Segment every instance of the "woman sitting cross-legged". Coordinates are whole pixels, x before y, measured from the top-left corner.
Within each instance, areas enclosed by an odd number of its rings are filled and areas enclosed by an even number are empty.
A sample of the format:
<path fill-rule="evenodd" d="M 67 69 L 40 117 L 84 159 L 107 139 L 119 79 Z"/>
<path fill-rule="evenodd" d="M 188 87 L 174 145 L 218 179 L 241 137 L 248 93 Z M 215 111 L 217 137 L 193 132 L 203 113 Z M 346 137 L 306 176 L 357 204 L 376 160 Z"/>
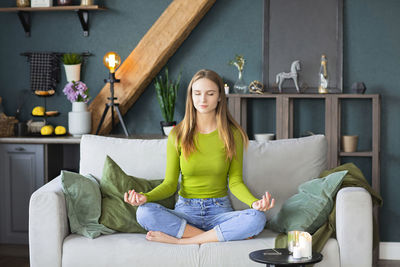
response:
<path fill-rule="evenodd" d="M 124 201 L 134 206 L 139 206 L 136 214 L 138 223 L 148 231 L 146 239 L 152 241 L 180 244 L 200 244 L 208 242 L 240 240 L 250 238 L 260 233 L 264 228 L 266 221 L 264 212 L 274 206 L 274 200 L 268 192 L 260 199 L 255 198 L 244 183 L 242 178 L 243 158 L 243 147 L 248 147 L 248 137 L 241 127 L 232 117 L 227 109 L 227 103 L 222 80 L 218 74 L 210 70 L 200 70 L 194 75 L 187 89 L 186 110 L 184 119 L 170 133 L 167 144 L 167 162 L 165 179 L 161 184 L 148 193 L 139 193 L 132 189 L 124 194 Z M 166 198 L 174 194 L 177 188 L 180 172 L 181 178 L 179 197 L 174 210 L 168 209 L 158 204 L 150 202 Z M 240 200 L 248 205 L 250 209 L 238 211 L 233 211 L 228 196 L 228 185 L 231 192 Z"/>

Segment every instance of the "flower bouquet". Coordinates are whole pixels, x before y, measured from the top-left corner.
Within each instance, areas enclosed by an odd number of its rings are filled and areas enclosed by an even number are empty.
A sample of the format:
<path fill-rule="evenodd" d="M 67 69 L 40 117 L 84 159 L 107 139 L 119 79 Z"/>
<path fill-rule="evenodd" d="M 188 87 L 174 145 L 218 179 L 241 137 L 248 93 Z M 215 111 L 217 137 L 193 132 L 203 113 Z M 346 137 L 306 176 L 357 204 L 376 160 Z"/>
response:
<path fill-rule="evenodd" d="M 73 81 L 71 82 L 67 83 L 63 90 L 64 94 L 66 95 L 68 100 L 72 103 L 77 102 L 82 102 L 87 103 L 89 100 L 89 90 L 85 83 L 78 81 L 77 82 Z"/>
<path fill-rule="evenodd" d="M 72 103 L 72 111 L 68 113 L 68 118 L 69 132 L 74 136 L 78 137 L 83 134 L 90 133 L 91 129 L 91 113 L 87 109 L 87 103 L 89 100 L 89 90 L 85 83 L 78 81 L 73 81 L 68 83 L 67 83 L 63 90 L 64 94 L 66 95 L 68 100 Z"/>

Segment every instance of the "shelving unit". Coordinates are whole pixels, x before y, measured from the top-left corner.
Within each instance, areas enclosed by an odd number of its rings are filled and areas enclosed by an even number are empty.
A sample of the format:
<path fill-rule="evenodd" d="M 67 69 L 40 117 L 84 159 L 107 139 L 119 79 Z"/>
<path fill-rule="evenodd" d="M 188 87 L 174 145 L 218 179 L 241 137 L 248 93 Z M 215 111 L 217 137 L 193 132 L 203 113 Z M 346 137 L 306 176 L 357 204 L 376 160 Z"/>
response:
<path fill-rule="evenodd" d="M 89 11 L 106 10 L 106 8 L 100 7 L 98 5 L 84 6 L 77 5 L 75 6 L 64 6 L 44 7 L 30 8 L 32 7 L 18 8 L 19 7 L 0 8 L 0 12 L 17 12 L 18 16 L 23 27 L 26 35 L 28 38 L 30 35 L 31 20 L 30 13 L 33 12 L 38 12 L 61 11 L 75 11 L 77 14 L 83 30 L 83 36 L 89 36 Z"/>
<path fill-rule="evenodd" d="M 380 111 L 381 109 L 380 104 L 381 100 L 379 94 L 265 94 L 261 95 L 251 94 L 228 94 L 228 107 L 232 115 L 235 119 L 243 128 L 247 130 L 247 103 L 249 99 L 275 99 L 276 103 L 276 139 L 293 138 L 293 122 L 294 118 L 293 109 L 295 99 L 323 99 L 325 102 L 325 133 L 328 143 L 328 167 L 333 168 L 340 165 L 340 157 L 370 157 L 372 160 L 372 187 L 376 192 L 380 192 Z M 341 99 L 370 99 L 372 102 L 372 147 L 370 151 L 344 152 L 340 151 L 341 123 Z"/>

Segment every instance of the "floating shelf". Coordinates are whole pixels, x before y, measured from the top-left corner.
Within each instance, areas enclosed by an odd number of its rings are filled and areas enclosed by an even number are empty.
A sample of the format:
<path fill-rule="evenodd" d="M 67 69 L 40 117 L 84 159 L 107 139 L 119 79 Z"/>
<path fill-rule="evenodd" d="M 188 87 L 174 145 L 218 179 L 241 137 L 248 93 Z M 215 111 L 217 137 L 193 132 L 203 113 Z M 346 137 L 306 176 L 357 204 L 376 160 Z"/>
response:
<path fill-rule="evenodd" d="M 83 34 L 85 37 L 89 35 L 89 11 L 102 10 L 106 10 L 106 8 L 100 7 L 98 5 L 84 6 L 77 5 L 73 6 L 64 6 L 44 7 L 30 8 L 32 7 L 18 8 L 19 7 L 0 8 L 0 12 L 17 12 L 18 16 L 23 27 L 26 35 L 28 38 L 30 35 L 31 21 L 30 12 L 37 12 L 60 11 L 75 11 L 77 14 L 83 30 Z"/>

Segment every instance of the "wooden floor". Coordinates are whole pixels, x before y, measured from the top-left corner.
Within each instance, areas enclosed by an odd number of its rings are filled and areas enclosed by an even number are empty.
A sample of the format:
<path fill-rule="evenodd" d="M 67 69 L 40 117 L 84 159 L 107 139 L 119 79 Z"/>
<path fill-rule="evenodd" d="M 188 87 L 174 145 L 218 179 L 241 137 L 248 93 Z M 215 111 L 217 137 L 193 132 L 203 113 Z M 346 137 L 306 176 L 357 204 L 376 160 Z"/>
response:
<path fill-rule="evenodd" d="M 8 245 L 0 244 L 0 266 L 3 267 L 29 267 L 29 249 L 28 245 Z"/>
<path fill-rule="evenodd" d="M 29 267 L 29 249 L 28 245 L 6 245 L 0 244 L 0 267 Z M 380 260 L 378 267 L 400 267 L 400 261 Z"/>

